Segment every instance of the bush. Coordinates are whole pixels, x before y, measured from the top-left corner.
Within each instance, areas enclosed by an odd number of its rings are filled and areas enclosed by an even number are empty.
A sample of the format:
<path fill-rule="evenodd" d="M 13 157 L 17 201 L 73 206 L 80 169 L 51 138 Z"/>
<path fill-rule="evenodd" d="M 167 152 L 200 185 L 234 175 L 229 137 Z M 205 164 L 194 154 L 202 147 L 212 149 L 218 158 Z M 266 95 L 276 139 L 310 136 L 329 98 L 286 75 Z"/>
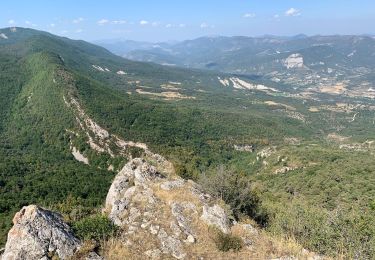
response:
<path fill-rule="evenodd" d="M 237 251 L 241 250 L 243 246 L 243 242 L 241 238 L 237 236 L 235 236 L 231 234 L 226 234 L 221 231 L 222 230 L 215 229 L 215 233 L 214 240 L 216 246 L 218 250 L 225 252 L 230 251 L 230 250 Z"/>
<path fill-rule="evenodd" d="M 255 220 L 262 226 L 266 226 L 268 221 L 268 217 L 261 206 L 261 201 L 257 192 L 251 187 L 251 183 L 247 177 L 230 171 L 221 166 L 216 172 L 203 175 L 200 179 L 200 183 L 206 191 L 217 199 L 221 199 L 230 206 L 236 219 L 238 219 L 243 215 L 251 217 Z"/>
<path fill-rule="evenodd" d="M 65 200 L 59 203 L 54 203 L 47 208 L 51 208 L 56 211 L 63 215 L 64 219 L 65 222 L 70 223 L 76 222 L 94 213 L 94 209 L 92 209 L 92 207 L 83 206 L 84 202 L 82 198 L 78 197 L 74 197 L 73 195 L 69 194 Z"/>
<path fill-rule="evenodd" d="M 115 233 L 117 229 L 116 227 L 107 216 L 99 214 L 97 215 L 91 216 L 83 219 L 73 224 L 73 229 L 78 237 L 82 239 L 87 240 L 93 239 L 98 241 L 103 239 L 106 240 Z"/>

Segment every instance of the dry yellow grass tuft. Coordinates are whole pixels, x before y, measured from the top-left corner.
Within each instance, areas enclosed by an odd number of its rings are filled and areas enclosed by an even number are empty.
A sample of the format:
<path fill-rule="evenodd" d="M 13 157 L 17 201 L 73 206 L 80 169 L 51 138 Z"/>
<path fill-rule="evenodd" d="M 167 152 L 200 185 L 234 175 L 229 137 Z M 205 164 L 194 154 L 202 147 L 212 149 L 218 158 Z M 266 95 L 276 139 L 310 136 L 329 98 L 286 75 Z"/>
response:
<path fill-rule="evenodd" d="M 112 260 L 137 259 L 129 252 L 129 251 L 122 241 L 118 238 L 112 238 L 107 241 L 103 242 L 103 250 L 102 255 L 105 259 Z"/>

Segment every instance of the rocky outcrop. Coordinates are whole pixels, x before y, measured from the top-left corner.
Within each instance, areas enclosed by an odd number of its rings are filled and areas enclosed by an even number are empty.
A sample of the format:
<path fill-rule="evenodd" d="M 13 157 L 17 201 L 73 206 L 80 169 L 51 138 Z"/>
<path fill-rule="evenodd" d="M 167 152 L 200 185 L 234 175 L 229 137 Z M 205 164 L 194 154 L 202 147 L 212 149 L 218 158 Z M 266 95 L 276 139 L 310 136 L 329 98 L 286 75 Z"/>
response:
<path fill-rule="evenodd" d="M 8 232 L 8 238 L 2 260 L 35 259 L 48 259 L 53 255 L 57 256 L 61 259 L 66 259 L 73 255 L 77 251 L 80 246 L 80 242 L 74 235 L 68 225 L 63 222 L 61 216 L 58 214 L 33 205 L 25 207 L 23 207 L 15 216 L 13 220 L 14 227 Z"/>
<path fill-rule="evenodd" d="M 260 251 L 256 248 L 273 247 L 266 250 L 274 252 L 271 257 L 277 257 L 285 255 L 285 249 L 276 245 L 264 234 L 248 223 L 231 223 L 221 201 L 216 200 L 204 192 L 199 185 L 192 181 L 186 181 L 176 176 L 169 164 L 164 158 L 158 155 L 152 155 L 146 159 L 136 158 L 127 163 L 115 178 L 107 195 L 104 211 L 115 224 L 119 226 L 120 234 L 108 243 L 109 248 L 102 248 L 103 255 L 111 259 L 142 259 L 250 259 L 270 259 L 271 255 Z M 27 206 L 14 216 L 14 226 L 8 234 L 8 240 L 1 260 L 36 259 L 42 260 L 53 259 L 68 259 L 76 257 L 89 260 L 101 260 L 105 259 L 94 252 L 88 252 L 79 240 L 74 235 L 68 225 L 63 222 L 59 214 L 34 206 Z M 209 226 L 215 227 L 224 233 L 241 238 L 243 242 L 243 247 L 240 252 L 222 252 L 217 249 L 217 235 Z M 304 259 L 314 254 L 296 253 Z M 123 254 L 114 251 L 125 247 Z M 111 245 L 115 246 L 112 251 Z"/>
<path fill-rule="evenodd" d="M 297 53 L 296 54 L 292 54 L 285 59 L 284 62 L 284 66 L 288 68 L 286 69 L 302 68 L 304 67 L 304 63 L 303 56 L 301 54 Z"/>
<path fill-rule="evenodd" d="M 187 248 L 201 239 L 199 229 L 202 229 L 202 225 L 207 227 L 211 225 L 216 226 L 225 233 L 230 232 L 230 223 L 223 208 L 213 202 L 210 196 L 201 191 L 200 186 L 191 181 L 185 181 L 169 171 L 162 173 L 163 167 L 157 162 L 153 165 L 144 159 L 136 158 L 125 165 L 115 178 L 107 196 L 105 210 L 114 223 L 126 230 L 125 245 L 137 246 L 137 237 L 147 237 L 148 243 L 154 245 L 143 249 L 145 256 L 156 259 L 168 257 L 183 259 L 188 257 Z"/>
<path fill-rule="evenodd" d="M 217 205 L 210 207 L 204 204 L 203 209 L 203 213 L 201 217 L 201 219 L 210 225 L 215 226 L 220 229 L 223 233 L 229 233 L 230 229 L 230 223 L 228 219 L 227 215 L 224 210 L 224 209 Z"/>
<path fill-rule="evenodd" d="M 139 202 L 143 201 L 151 205 L 155 204 L 156 199 L 153 195 L 152 191 L 146 184 L 157 178 L 162 179 L 162 175 L 158 173 L 155 167 L 147 163 L 144 159 L 137 158 L 132 160 L 127 164 L 122 169 L 115 178 L 108 192 L 106 200 L 106 210 L 109 214 L 110 219 L 112 219 L 115 224 L 121 226 L 133 221 L 136 217 L 137 213 L 135 213 L 137 208 L 133 206 L 134 202 Z"/>
<path fill-rule="evenodd" d="M 160 187 L 164 190 L 170 190 L 182 187 L 184 184 L 184 180 L 180 179 L 172 181 L 167 181 L 161 184 Z"/>

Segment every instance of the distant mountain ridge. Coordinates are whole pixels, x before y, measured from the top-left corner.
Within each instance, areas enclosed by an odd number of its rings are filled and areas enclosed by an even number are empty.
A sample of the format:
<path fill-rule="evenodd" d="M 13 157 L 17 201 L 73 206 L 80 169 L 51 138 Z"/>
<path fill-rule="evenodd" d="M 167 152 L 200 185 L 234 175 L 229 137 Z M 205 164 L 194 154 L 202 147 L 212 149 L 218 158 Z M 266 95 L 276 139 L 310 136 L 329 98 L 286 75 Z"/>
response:
<path fill-rule="evenodd" d="M 217 36 L 213 37 L 203 37 L 172 44 L 161 44 L 141 49 L 121 52 L 121 44 L 118 44 L 116 50 L 107 45 L 109 50 L 132 60 L 157 63 L 170 66 L 203 69 L 246 75 L 256 75 L 268 80 L 300 88 L 316 87 L 318 85 L 333 85 L 343 84 L 349 88 L 359 89 L 363 91 L 371 85 L 375 76 L 375 37 L 368 35 L 357 35 L 308 36 L 301 34 L 296 36 L 286 37 L 273 36 L 253 37 L 236 36 L 232 37 Z"/>

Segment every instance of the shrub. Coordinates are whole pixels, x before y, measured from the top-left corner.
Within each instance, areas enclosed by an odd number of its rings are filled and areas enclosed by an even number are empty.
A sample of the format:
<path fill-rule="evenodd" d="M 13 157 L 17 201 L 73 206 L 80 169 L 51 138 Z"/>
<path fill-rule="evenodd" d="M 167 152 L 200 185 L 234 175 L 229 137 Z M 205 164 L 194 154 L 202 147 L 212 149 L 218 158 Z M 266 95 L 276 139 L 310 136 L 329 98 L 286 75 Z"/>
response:
<path fill-rule="evenodd" d="M 71 223 L 76 222 L 94 213 L 94 211 L 91 207 L 83 206 L 84 202 L 82 198 L 78 197 L 74 197 L 73 195 L 69 194 L 65 200 L 59 203 L 50 205 L 49 206 L 48 208 L 51 208 L 56 211 L 63 215 L 64 219 L 67 223 Z"/>
<path fill-rule="evenodd" d="M 243 246 L 243 242 L 241 238 L 237 236 L 230 234 L 226 234 L 221 231 L 222 230 L 215 229 L 214 232 L 215 233 L 214 237 L 214 241 L 216 246 L 218 250 L 225 252 L 230 251 L 230 250 L 237 251 L 241 250 Z"/>
<path fill-rule="evenodd" d="M 73 224 L 73 229 L 78 237 L 85 240 L 93 239 L 99 241 L 97 240 L 107 239 L 115 233 L 117 229 L 116 227 L 107 216 L 98 214 L 83 219 Z"/>
<path fill-rule="evenodd" d="M 261 201 L 257 192 L 251 187 L 251 183 L 247 177 L 230 171 L 221 166 L 215 173 L 209 173 L 201 176 L 200 183 L 206 191 L 217 199 L 221 199 L 230 206 L 236 219 L 238 219 L 243 215 L 252 217 L 255 220 L 262 226 L 266 226 L 268 221 L 268 217 L 261 206 Z"/>

